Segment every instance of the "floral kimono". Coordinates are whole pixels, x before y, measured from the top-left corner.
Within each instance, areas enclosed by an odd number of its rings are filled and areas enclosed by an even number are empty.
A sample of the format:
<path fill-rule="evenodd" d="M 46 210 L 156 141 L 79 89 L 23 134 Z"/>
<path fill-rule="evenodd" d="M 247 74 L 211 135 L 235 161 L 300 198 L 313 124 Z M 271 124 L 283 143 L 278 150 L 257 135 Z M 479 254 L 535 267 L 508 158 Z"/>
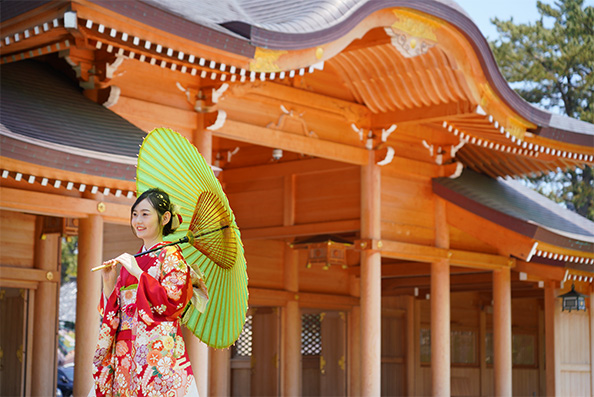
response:
<path fill-rule="evenodd" d="M 93 361 L 94 390 L 96 396 L 198 396 L 193 373 L 181 331 L 179 319 L 192 296 L 192 280 L 197 276 L 186 263 L 178 246 L 169 246 L 155 252 L 138 257 L 137 262 L 143 272 L 138 280 L 122 267 L 114 290 L 108 298 L 102 297 L 99 309 L 103 317 L 97 346 Z"/>

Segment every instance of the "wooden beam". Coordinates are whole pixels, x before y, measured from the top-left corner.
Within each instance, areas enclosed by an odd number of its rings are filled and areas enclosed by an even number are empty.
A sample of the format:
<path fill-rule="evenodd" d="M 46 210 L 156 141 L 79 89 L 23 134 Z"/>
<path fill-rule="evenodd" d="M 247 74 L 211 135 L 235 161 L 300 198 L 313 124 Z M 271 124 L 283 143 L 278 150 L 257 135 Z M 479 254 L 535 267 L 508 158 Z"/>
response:
<path fill-rule="evenodd" d="M 302 236 L 325 234 L 330 234 L 352 232 L 360 230 L 360 221 L 357 219 L 350 220 L 304 224 L 285 226 L 258 228 L 253 228 L 241 229 L 242 240 L 271 239 L 281 239 Z"/>
<path fill-rule="evenodd" d="M 264 305 L 269 306 L 285 306 L 287 302 L 298 300 L 300 307 L 317 308 L 321 308 L 337 310 L 348 310 L 354 306 L 359 305 L 359 298 L 351 296 L 303 292 L 292 292 L 283 290 L 249 287 L 249 305 L 252 306 Z"/>
<path fill-rule="evenodd" d="M 463 112 L 463 114 L 474 114 L 472 106 L 469 102 L 464 101 L 462 102 L 449 102 L 438 105 L 429 106 L 410 109 L 398 110 L 373 115 L 371 121 L 372 128 L 384 128 L 388 127 L 392 124 L 396 124 L 400 128 L 407 125 L 410 125 L 439 122 L 440 123 L 455 116 L 458 116 Z"/>
<path fill-rule="evenodd" d="M 523 272 L 527 274 L 538 278 L 543 281 L 562 281 L 565 275 L 566 269 L 561 267 L 544 265 L 543 264 L 531 263 L 520 260 L 516 260 L 516 265 L 514 269 L 517 272 Z"/>
<path fill-rule="evenodd" d="M 407 175 L 416 175 L 430 178 L 443 177 L 448 177 L 452 175 L 456 172 L 458 167 L 457 163 L 453 163 L 442 165 L 395 156 L 389 164 L 381 167 L 382 175 L 390 176 Z M 378 159 L 379 161 L 383 159 Z"/>
<path fill-rule="evenodd" d="M 85 174 L 57 169 L 51 167 L 47 167 L 2 156 L 0 156 L 0 164 L 2 169 L 10 171 L 19 172 L 25 175 L 31 175 L 35 176 L 39 179 L 44 177 L 53 180 L 66 181 L 76 183 L 83 183 L 88 186 L 108 187 L 113 190 L 118 189 L 125 191 L 136 191 L 135 182 Z"/>
<path fill-rule="evenodd" d="M 382 278 L 404 277 L 419 276 L 429 276 L 431 267 L 430 263 L 424 262 L 406 261 L 408 262 L 382 264 Z M 463 273 L 470 274 L 474 274 L 478 273 L 467 268 L 451 266 L 450 273 L 455 274 Z M 360 278 L 360 266 L 351 266 L 348 270 L 348 273 Z"/>
<path fill-rule="evenodd" d="M 231 120 L 227 120 L 221 128 L 213 132 L 214 136 L 241 141 L 272 148 L 277 148 L 294 152 L 356 165 L 362 165 L 367 164 L 369 151 L 363 148 L 314 138 L 282 131 Z"/>
<path fill-rule="evenodd" d="M 85 218 L 91 215 L 101 215 L 104 220 L 110 223 L 128 224 L 130 217 L 130 207 L 127 205 L 59 195 L 29 191 L 4 187 L 0 187 L 0 209 L 52 216 L 76 218 Z"/>
<path fill-rule="evenodd" d="M 230 87 L 226 95 L 238 97 L 242 97 L 247 95 L 268 98 L 275 104 L 281 103 L 290 109 L 292 104 L 302 107 L 317 111 L 324 113 L 328 118 L 328 114 L 338 116 L 349 123 L 355 123 L 360 127 L 368 126 L 372 115 L 371 111 L 365 106 L 352 102 L 330 97 L 305 90 L 285 85 L 268 82 L 255 81 Z"/>
<path fill-rule="evenodd" d="M 430 276 L 422 276 L 420 277 L 405 277 L 386 279 L 382 280 L 382 290 L 387 289 L 394 289 L 416 287 L 430 287 Z M 458 274 L 450 276 L 451 281 L 450 283 L 453 289 L 454 286 L 467 285 L 491 284 L 492 280 L 491 272 L 486 273 L 474 274 Z"/>
<path fill-rule="evenodd" d="M 238 168 L 226 169 L 221 173 L 221 177 L 224 183 L 244 182 L 248 179 L 260 179 L 282 177 L 298 174 L 300 175 L 348 168 L 354 168 L 354 165 L 323 159 L 308 159 L 304 160 L 283 162 L 278 163 Z"/>
<path fill-rule="evenodd" d="M 25 268 L 6 266 L 0 266 L 0 275 L 3 280 L 18 281 L 45 282 L 59 282 L 60 278 L 59 272 L 55 271 L 50 271 L 32 268 Z"/>
<path fill-rule="evenodd" d="M 503 267 L 514 267 L 515 263 L 515 259 L 502 256 L 460 250 L 439 248 L 435 247 L 387 240 L 371 240 L 358 240 L 354 245 L 359 249 L 369 249 L 381 251 L 382 257 L 405 260 L 410 260 L 430 263 L 441 260 L 448 259 L 452 265 L 462 267 L 491 270 Z"/>

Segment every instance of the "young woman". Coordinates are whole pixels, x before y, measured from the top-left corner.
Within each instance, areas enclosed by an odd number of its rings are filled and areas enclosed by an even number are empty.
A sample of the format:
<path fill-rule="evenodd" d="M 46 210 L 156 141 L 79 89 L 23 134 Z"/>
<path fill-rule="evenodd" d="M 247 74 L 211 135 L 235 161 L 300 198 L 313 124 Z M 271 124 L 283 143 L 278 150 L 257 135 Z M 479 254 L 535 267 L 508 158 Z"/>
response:
<path fill-rule="evenodd" d="M 193 284 L 205 289 L 203 281 L 186 263 L 178 246 L 169 246 L 137 258 L 125 252 L 110 262 L 122 264 L 118 278 L 116 266 L 109 266 L 102 271 L 103 287 L 100 309 L 103 319 L 93 363 L 94 389 L 95 396 L 199 396 L 180 327 L 179 319 L 192 296 Z M 143 240 L 144 244 L 139 252 L 163 245 L 163 237 L 175 231 L 181 222 L 178 208 L 170 202 L 168 194 L 159 189 L 150 189 L 139 196 L 131 210 L 131 225 L 136 236 Z"/>

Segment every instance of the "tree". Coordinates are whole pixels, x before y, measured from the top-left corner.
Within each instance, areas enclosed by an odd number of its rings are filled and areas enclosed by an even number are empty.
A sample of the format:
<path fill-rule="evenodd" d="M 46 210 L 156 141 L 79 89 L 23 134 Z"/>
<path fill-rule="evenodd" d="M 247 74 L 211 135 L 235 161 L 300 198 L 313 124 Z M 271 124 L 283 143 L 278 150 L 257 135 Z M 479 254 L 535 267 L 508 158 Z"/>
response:
<path fill-rule="evenodd" d="M 495 18 L 490 21 L 497 27 L 500 37 L 490 43 L 502 73 L 509 83 L 521 83 L 515 89 L 524 99 L 541 107 L 566 114 L 571 117 L 594 123 L 594 7 L 590 6 L 584 7 L 584 0 L 558 0 L 552 6 L 537 0 L 537 8 L 541 18 L 533 24 L 515 24 L 512 17 L 508 22 Z M 592 168 L 587 166 L 573 170 L 563 170 L 536 178 L 529 178 L 540 192 L 544 192 L 546 186 L 559 186 L 547 195 L 556 201 L 564 202 L 567 207 L 594 221 L 594 180 Z"/>
<path fill-rule="evenodd" d="M 61 240 L 61 277 L 62 283 L 70 281 L 77 278 L 77 273 L 78 243 L 78 237 L 63 237 Z"/>

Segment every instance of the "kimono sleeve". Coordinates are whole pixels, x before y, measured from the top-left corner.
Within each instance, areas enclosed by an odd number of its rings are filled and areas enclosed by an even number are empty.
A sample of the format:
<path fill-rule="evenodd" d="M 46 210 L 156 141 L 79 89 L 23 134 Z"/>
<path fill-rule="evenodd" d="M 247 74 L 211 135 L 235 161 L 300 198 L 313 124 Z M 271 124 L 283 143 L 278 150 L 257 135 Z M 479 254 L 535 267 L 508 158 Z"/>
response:
<path fill-rule="evenodd" d="M 179 248 L 175 247 L 166 247 L 161 252 L 157 260 L 157 264 L 160 268 L 158 280 L 147 273 L 143 272 L 139 279 L 137 295 L 137 306 L 139 317 L 148 325 L 161 321 L 172 321 L 177 319 L 183 312 L 192 295 L 192 288 L 189 268 L 185 261 Z"/>
<path fill-rule="evenodd" d="M 118 277 L 116 284 L 112 292 L 109 297 L 105 296 L 102 289 L 101 296 L 98 308 L 99 312 L 103 319 L 103 324 L 109 324 L 109 327 L 114 330 L 118 327 L 120 318 L 118 314 L 120 308 L 120 304 L 119 293 L 121 285 L 121 277 Z"/>

